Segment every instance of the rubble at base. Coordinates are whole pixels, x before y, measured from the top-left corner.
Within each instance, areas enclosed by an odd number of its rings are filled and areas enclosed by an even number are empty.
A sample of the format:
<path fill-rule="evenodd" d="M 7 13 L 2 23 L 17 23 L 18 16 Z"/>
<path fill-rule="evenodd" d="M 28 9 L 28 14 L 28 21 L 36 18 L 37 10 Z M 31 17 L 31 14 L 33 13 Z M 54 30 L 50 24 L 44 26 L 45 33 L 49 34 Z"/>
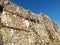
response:
<path fill-rule="evenodd" d="M 23 8 L 18 6 L 7 0 L 1 0 L 0 3 L 1 6 L 3 6 L 2 11 L 0 11 L 0 15 L 1 21 L 0 23 L 2 23 L 2 26 L 0 30 L 0 44 L 5 45 L 60 45 L 60 34 L 58 33 L 59 31 L 58 32 L 58 27 L 56 23 L 49 18 L 50 17 L 44 14 L 45 13 L 35 14 L 28 10 L 26 10 Z"/>

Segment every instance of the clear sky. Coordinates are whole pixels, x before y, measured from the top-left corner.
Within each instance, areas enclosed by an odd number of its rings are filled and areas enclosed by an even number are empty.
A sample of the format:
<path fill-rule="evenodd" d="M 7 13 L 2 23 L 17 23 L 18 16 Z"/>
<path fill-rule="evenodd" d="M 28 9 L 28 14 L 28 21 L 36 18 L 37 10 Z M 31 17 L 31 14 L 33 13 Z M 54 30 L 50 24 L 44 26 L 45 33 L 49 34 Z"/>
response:
<path fill-rule="evenodd" d="M 24 7 L 22 8 L 28 9 L 34 13 L 39 14 L 41 12 L 43 12 L 49 16 L 50 16 L 51 20 L 52 20 L 56 21 L 60 29 L 60 0 L 11 0 L 11 1 L 19 6 Z"/>

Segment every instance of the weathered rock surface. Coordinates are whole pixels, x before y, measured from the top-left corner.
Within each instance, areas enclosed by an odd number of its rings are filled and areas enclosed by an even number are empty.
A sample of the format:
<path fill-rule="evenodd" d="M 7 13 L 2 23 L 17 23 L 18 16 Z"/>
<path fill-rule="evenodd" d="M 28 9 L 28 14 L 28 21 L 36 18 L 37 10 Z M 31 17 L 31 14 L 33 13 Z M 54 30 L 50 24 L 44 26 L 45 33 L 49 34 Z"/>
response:
<path fill-rule="evenodd" d="M 28 10 L 26 10 L 23 8 L 18 6 L 7 0 L 0 0 L 0 20 L 1 18 L 0 23 L 0 29 L 1 27 L 0 32 L 0 41 L 1 43 L 0 44 L 3 45 L 60 45 L 60 36 L 58 32 L 59 32 L 58 29 L 58 27 L 56 23 L 49 18 L 50 17 L 44 14 L 45 13 L 35 14 Z"/>

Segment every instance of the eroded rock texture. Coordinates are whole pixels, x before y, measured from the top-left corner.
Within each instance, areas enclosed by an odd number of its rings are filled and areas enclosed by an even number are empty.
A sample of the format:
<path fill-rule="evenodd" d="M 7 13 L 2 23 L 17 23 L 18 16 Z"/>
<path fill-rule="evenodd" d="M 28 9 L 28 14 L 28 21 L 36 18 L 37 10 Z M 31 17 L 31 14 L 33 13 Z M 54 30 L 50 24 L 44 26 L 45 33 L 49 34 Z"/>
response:
<path fill-rule="evenodd" d="M 58 28 L 57 24 L 53 21 L 51 20 L 50 20 L 49 16 L 45 15 L 44 13 L 36 14 L 35 14 L 28 10 L 26 10 L 23 8 L 18 6 L 7 0 L 0 0 L 0 41 L 1 43 L 0 44 L 3 45 L 60 45 L 60 37 L 58 31 L 59 33 Z"/>

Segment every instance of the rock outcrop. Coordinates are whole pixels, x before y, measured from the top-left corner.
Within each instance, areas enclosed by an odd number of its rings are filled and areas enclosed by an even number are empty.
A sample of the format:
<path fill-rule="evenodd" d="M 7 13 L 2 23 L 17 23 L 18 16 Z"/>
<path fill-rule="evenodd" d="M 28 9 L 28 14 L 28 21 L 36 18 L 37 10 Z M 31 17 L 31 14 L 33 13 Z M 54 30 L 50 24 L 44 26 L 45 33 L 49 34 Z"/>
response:
<path fill-rule="evenodd" d="M 7 0 L 0 0 L 0 44 L 3 45 L 60 45 L 60 36 L 58 32 L 59 32 L 58 29 L 58 27 L 56 23 L 49 18 L 49 16 L 47 16 L 47 15 L 43 13 L 37 14 L 35 14 L 28 10 L 23 9 L 25 8 L 20 7 L 15 4 L 14 4 L 11 2 Z"/>

